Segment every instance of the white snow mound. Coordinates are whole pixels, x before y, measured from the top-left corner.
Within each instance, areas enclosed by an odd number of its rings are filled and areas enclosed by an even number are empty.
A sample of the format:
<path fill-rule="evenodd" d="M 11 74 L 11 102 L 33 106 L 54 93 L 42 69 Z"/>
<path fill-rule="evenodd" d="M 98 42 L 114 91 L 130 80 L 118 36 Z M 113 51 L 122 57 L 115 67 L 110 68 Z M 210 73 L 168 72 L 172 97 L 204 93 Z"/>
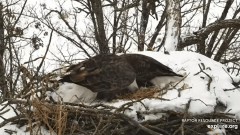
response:
<path fill-rule="evenodd" d="M 125 113 L 137 119 L 136 112 L 142 112 L 146 111 L 150 112 L 154 112 L 154 110 L 165 110 L 184 111 L 187 103 L 191 99 L 190 107 L 188 111 L 193 114 L 200 114 L 209 113 L 213 112 L 216 106 L 220 103 L 224 106 L 221 111 L 235 114 L 237 119 L 240 119 L 240 108 L 239 104 L 240 94 L 240 89 L 235 88 L 233 84 L 233 78 L 231 76 L 227 71 L 224 65 L 200 54 L 192 52 L 180 51 L 174 51 L 169 54 L 165 54 L 158 52 L 145 52 L 137 52 L 140 54 L 146 55 L 151 57 L 157 60 L 165 65 L 169 67 L 175 72 L 186 76 L 186 78 L 177 86 L 168 91 L 162 98 L 170 100 L 168 101 L 157 99 L 145 99 L 140 103 L 136 103 L 131 107 L 131 111 Z M 154 80 L 154 84 L 161 87 L 163 81 L 170 82 L 168 77 L 160 77 Z M 106 103 L 118 107 L 119 107 L 129 101 L 126 101 L 119 100 L 113 103 Z M 150 119 L 154 119 L 159 118 L 160 114 L 155 114 L 150 117 L 145 115 L 145 120 Z M 175 81 L 180 79 L 173 78 Z M 185 85 L 184 89 L 182 85 Z M 237 80 L 236 77 L 234 80 Z M 144 105 L 143 107 L 142 102 Z"/>

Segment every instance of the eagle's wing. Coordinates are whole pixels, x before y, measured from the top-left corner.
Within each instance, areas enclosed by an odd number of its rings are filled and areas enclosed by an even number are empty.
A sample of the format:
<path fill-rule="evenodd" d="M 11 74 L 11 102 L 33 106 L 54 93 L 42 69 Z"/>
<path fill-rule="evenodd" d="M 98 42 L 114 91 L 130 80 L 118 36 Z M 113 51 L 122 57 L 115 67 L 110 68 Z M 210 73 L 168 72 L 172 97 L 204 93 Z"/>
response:
<path fill-rule="evenodd" d="M 123 54 L 125 55 L 120 55 L 125 58 L 129 63 L 136 71 L 136 72 L 141 73 L 145 72 L 146 74 L 149 73 L 153 72 L 157 74 L 155 75 L 166 76 L 181 76 L 181 75 L 174 73 L 172 69 L 168 67 L 151 57 L 145 55 L 137 54 Z"/>
<path fill-rule="evenodd" d="M 121 91 L 121 90 L 126 88 L 135 80 L 136 76 L 136 75 L 132 67 L 128 63 L 126 60 L 116 55 L 98 55 L 94 57 L 92 57 L 92 58 L 79 63 L 72 68 L 71 67 L 71 72 L 70 74 L 63 77 L 63 80 L 72 81 L 72 82 L 86 87 L 90 89 L 94 92 L 111 91 Z"/>
<path fill-rule="evenodd" d="M 80 81 L 81 85 L 88 87 L 94 91 L 94 92 L 109 91 L 121 91 L 121 90 L 126 88 L 135 80 L 136 76 L 136 75 L 133 69 L 125 60 L 118 56 L 114 55 L 106 55 L 108 56 L 104 56 L 98 57 L 95 59 L 99 68 L 99 70 L 102 72 L 98 73 L 100 74 L 87 76 L 85 80 L 81 82 Z"/>
<path fill-rule="evenodd" d="M 177 74 L 170 68 L 161 63 L 153 58 L 150 57 L 145 55 L 137 54 L 124 54 L 120 56 L 124 58 L 128 61 L 128 62 L 134 69 L 136 73 L 136 79 L 139 85 L 147 85 L 148 82 L 152 79 L 159 76 L 178 76 L 182 77 L 182 75 Z"/>

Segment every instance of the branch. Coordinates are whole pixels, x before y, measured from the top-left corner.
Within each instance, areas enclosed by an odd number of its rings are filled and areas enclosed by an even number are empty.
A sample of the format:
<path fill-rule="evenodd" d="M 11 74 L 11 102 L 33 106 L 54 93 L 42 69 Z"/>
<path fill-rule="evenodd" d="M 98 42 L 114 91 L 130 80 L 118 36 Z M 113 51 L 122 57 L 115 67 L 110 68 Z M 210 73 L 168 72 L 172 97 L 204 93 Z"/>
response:
<path fill-rule="evenodd" d="M 207 87 L 209 92 L 211 87 L 210 86 L 213 80 L 211 76 L 204 71 L 205 69 L 205 65 L 202 63 L 198 64 L 198 65 L 200 69 L 201 70 L 197 73 L 193 75 L 196 75 L 200 73 L 203 73 L 209 78 L 207 86 L 209 87 Z M 203 68 L 201 66 L 202 64 Z"/>
<path fill-rule="evenodd" d="M 223 69 L 231 79 L 232 81 L 232 83 L 235 87 L 236 88 L 224 89 L 224 91 L 229 91 L 234 90 L 240 88 L 239 84 L 240 86 L 240 80 L 239 82 L 235 82 L 233 78 L 229 73 L 230 72 L 227 72 L 223 67 Z"/>
<path fill-rule="evenodd" d="M 37 72 L 36 72 L 37 74 L 40 70 L 43 64 L 47 54 L 49 50 L 50 45 L 52 40 L 53 31 L 52 29 L 50 35 L 49 40 L 46 51 L 45 52 L 44 56 L 43 56 L 41 61 L 38 67 L 37 68 Z"/>
<path fill-rule="evenodd" d="M 191 98 L 186 105 L 185 110 L 183 117 L 183 119 L 186 119 L 188 117 L 188 113 L 190 106 L 190 104 L 192 100 Z M 176 130 L 174 130 L 176 131 L 172 134 L 175 135 L 179 132 L 181 131 L 181 134 L 184 135 L 184 128 L 185 122 L 182 122 L 179 128 Z"/>
<path fill-rule="evenodd" d="M 126 5 L 125 6 L 120 8 L 116 8 L 115 11 L 122 11 L 120 12 L 128 10 L 135 7 L 139 6 L 139 4 L 140 0 L 138 0 L 133 3 Z"/>
<path fill-rule="evenodd" d="M 164 26 L 165 22 L 164 22 L 166 18 L 166 8 L 165 8 L 161 16 L 161 18 L 159 22 L 158 23 L 157 27 L 156 27 L 152 37 L 148 45 L 148 50 L 151 50 L 154 44 L 159 33 L 163 26 Z"/>
<path fill-rule="evenodd" d="M 160 134 L 144 126 L 138 122 L 126 115 L 120 113 L 119 115 L 118 113 L 119 116 L 130 124 L 137 127 L 138 128 L 144 131 L 150 135 L 158 135 Z"/>
<path fill-rule="evenodd" d="M 14 23 L 13 27 L 15 27 L 18 22 L 20 18 L 23 13 L 24 10 L 26 6 L 27 0 L 25 0 L 25 1 L 19 15 Z"/>
<path fill-rule="evenodd" d="M 190 45 L 199 43 L 201 41 L 206 39 L 210 33 L 211 33 L 218 30 L 226 28 L 236 28 L 240 29 L 240 19 L 228 19 L 226 20 L 217 21 L 215 22 L 210 24 L 204 28 L 203 28 L 196 32 L 193 32 L 194 36 L 190 36 L 185 38 L 181 38 L 180 45 L 179 43 L 179 48 L 181 49 L 187 46 L 191 46 Z"/>

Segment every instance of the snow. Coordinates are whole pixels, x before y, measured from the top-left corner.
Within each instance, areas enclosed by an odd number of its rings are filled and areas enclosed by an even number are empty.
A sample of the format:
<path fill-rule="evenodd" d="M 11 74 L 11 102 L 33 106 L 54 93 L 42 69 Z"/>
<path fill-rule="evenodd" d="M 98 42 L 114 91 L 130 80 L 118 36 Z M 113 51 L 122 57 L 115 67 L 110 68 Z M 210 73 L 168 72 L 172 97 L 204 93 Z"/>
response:
<path fill-rule="evenodd" d="M 188 75 L 181 83 L 186 84 L 188 88 L 181 91 L 181 95 L 182 96 L 178 97 L 179 93 L 177 89 L 172 90 L 167 92 L 162 98 L 171 100 L 169 101 L 155 101 L 156 107 L 153 109 L 166 109 L 162 106 L 169 105 L 169 108 L 174 109 L 172 108 L 177 108 L 181 110 L 185 109 L 185 105 L 189 99 L 195 100 L 190 104 L 189 112 L 195 114 L 199 114 L 213 112 L 215 104 L 219 101 L 228 107 L 225 112 L 236 114 L 236 118 L 240 119 L 240 107 L 238 103 L 238 98 L 240 98 L 240 89 L 237 89 L 229 91 L 223 91 L 226 89 L 230 89 L 234 88 L 231 77 L 226 71 L 226 67 L 220 63 L 217 62 L 202 55 L 193 52 L 179 51 L 173 51 L 168 55 L 156 52 L 142 52 L 141 54 L 147 55 L 152 57 L 169 67 L 173 69 L 177 74 Z M 210 83 L 209 90 L 208 89 L 209 77 L 205 74 L 207 74 L 212 78 L 212 82 Z M 201 68 L 205 73 L 201 72 Z"/>
<path fill-rule="evenodd" d="M 185 112 L 186 104 L 191 100 L 188 112 L 193 115 L 209 113 L 213 112 L 218 102 L 220 102 L 227 107 L 221 111 L 230 113 L 235 114 L 234 118 L 240 120 L 240 108 L 239 103 L 240 93 L 240 89 L 235 88 L 232 81 L 240 80 L 240 76 L 233 76 L 227 72 L 226 67 L 220 63 L 216 62 L 215 61 L 204 56 L 193 52 L 179 51 L 174 51 L 169 54 L 165 54 L 158 52 L 146 52 L 136 52 L 138 53 L 152 57 L 169 67 L 175 72 L 185 76 L 185 78 L 172 78 L 175 83 L 169 86 L 166 94 L 162 95 L 161 98 L 168 100 L 163 100 L 155 98 L 149 99 L 145 99 L 140 102 L 133 103 L 130 110 L 126 110 L 124 113 L 129 116 L 136 120 L 141 121 L 150 120 L 162 117 L 165 114 L 159 113 L 154 113 L 160 110 L 166 111 L 167 110 L 172 110 L 178 112 Z M 52 97 L 57 101 L 59 99 L 57 95 L 61 96 L 64 102 L 71 102 L 75 103 L 84 102 L 92 102 L 92 104 L 98 104 L 99 102 L 93 101 L 96 96 L 96 93 L 94 93 L 84 87 L 78 85 L 67 83 L 62 84 L 56 92 L 57 93 L 52 93 Z M 115 100 L 111 102 L 100 102 L 102 103 L 116 107 L 120 107 L 125 104 L 133 101 L 123 100 Z M 159 87 L 163 87 L 163 84 L 171 82 L 171 76 L 166 78 L 155 78 L 153 82 Z M 17 131 L 19 131 L 21 135 L 23 128 L 19 129 L 13 125 L 7 125 L 0 129 L 0 134 L 5 133 L 3 129 L 8 128 Z M 1 117 L 8 118 L 14 116 L 15 114 L 11 109 L 10 111 Z M 216 129 L 206 134 L 215 134 L 220 132 L 224 134 L 225 131 Z M 139 120 L 137 117 L 137 112 L 141 112 L 144 119 Z M 87 90 L 89 94 L 83 94 L 82 91 L 84 91 Z M 181 81 L 180 83 L 176 83 L 176 81 Z M 25 135 L 29 133 L 24 132 Z M 227 89 L 233 89 L 231 90 L 226 90 Z M 4 120 L 2 118 L 1 122 Z M 172 86 L 177 85 L 174 87 Z"/>
<path fill-rule="evenodd" d="M 3 118 L 7 119 L 12 117 L 16 115 L 14 111 L 13 112 L 13 108 L 15 108 L 15 105 L 9 106 L 8 106 L 6 102 L 2 103 L 0 106 L 1 110 L 1 114 L 0 123 L 1 123 L 5 120 Z M 7 113 L 2 113 L 5 112 Z"/>
<path fill-rule="evenodd" d="M 215 129 L 211 131 L 207 132 L 207 135 L 226 135 L 226 132 L 224 128 L 222 129 L 216 128 L 218 129 Z"/>
<path fill-rule="evenodd" d="M 50 135 L 57 135 L 54 133 L 50 133 L 49 131 L 42 127 L 39 129 L 34 129 L 32 132 L 32 133 L 24 131 L 26 130 L 26 126 L 20 127 L 19 128 L 15 125 L 13 125 L 7 124 L 7 125 L 1 128 L 0 129 L 0 134 L 3 135 L 10 135 L 10 133 L 4 132 L 7 130 L 13 133 L 11 134 L 14 135 L 28 135 L 35 134 Z"/>
<path fill-rule="evenodd" d="M 174 77 L 170 76 L 171 77 L 167 76 L 162 76 L 164 77 L 156 77 L 150 81 L 152 83 L 156 86 L 160 88 L 164 88 L 166 84 L 174 83 L 173 84 L 175 83 L 173 82 L 177 82 L 181 80 L 183 78 L 181 77 L 177 77 L 179 76 Z"/>
<path fill-rule="evenodd" d="M 85 102 L 90 103 L 96 98 L 97 94 L 98 93 L 95 93 L 85 87 L 81 86 L 71 83 L 69 83 L 65 82 L 64 84 L 60 85 L 59 89 L 51 94 L 51 97 L 57 102 L 63 101 L 64 102 L 77 103 L 81 103 Z"/>

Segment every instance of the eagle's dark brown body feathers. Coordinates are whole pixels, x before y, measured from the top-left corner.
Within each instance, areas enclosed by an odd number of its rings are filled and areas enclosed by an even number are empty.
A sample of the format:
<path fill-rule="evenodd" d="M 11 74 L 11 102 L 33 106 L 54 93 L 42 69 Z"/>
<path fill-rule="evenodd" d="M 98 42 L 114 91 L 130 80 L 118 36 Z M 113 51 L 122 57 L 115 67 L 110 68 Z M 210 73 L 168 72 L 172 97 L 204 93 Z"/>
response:
<path fill-rule="evenodd" d="M 98 98 L 112 99 L 114 96 L 127 90 L 129 85 L 133 83 L 135 78 L 139 86 L 144 86 L 152 79 L 159 76 L 182 76 L 175 73 L 168 67 L 162 64 L 156 60 L 150 57 L 144 55 L 138 54 L 124 54 L 120 56 L 114 55 L 98 55 L 75 65 L 73 65 L 67 70 L 71 73 L 65 76 L 59 81 L 66 82 L 71 82 L 86 87 L 94 92 L 98 92 Z"/>
<path fill-rule="evenodd" d="M 125 90 L 132 83 L 133 83 L 136 77 L 134 70 L 130 64 L 123 58 L 116 55 L 98 55 L 96 56 L 72 66 L 67 70 L 71 72 L 69 75 L 62 76 L 64 77 L 59 81 L 68 82 L 72 82 L 83 86 L 88 88 L 94 92 L 96 92 L 100 93 L 99 95 L 104 97 L 106 96 L 110 96 L 107 98 L 111 98 L 114 94 L 112 93 L 121 93 L 121 91 Z"/>
<path fill-rule="evenodd" d="M 139 54 L 123 54 L 125 55 L 121 55 L 121 57 L 125 58 L 130 65 L 132 66 L 135 71 L 136 75 L 136 79 L 139 86 L 146 86 L 146 84 L 149 84 L 150 80 L 156 77 L 163 76 L 177 76 L 182 77 L 182 75 L 176 74 L 176 73 L 172 71 L 172 69 L 164 65 L 158 61 L 151 57 Z"/>

